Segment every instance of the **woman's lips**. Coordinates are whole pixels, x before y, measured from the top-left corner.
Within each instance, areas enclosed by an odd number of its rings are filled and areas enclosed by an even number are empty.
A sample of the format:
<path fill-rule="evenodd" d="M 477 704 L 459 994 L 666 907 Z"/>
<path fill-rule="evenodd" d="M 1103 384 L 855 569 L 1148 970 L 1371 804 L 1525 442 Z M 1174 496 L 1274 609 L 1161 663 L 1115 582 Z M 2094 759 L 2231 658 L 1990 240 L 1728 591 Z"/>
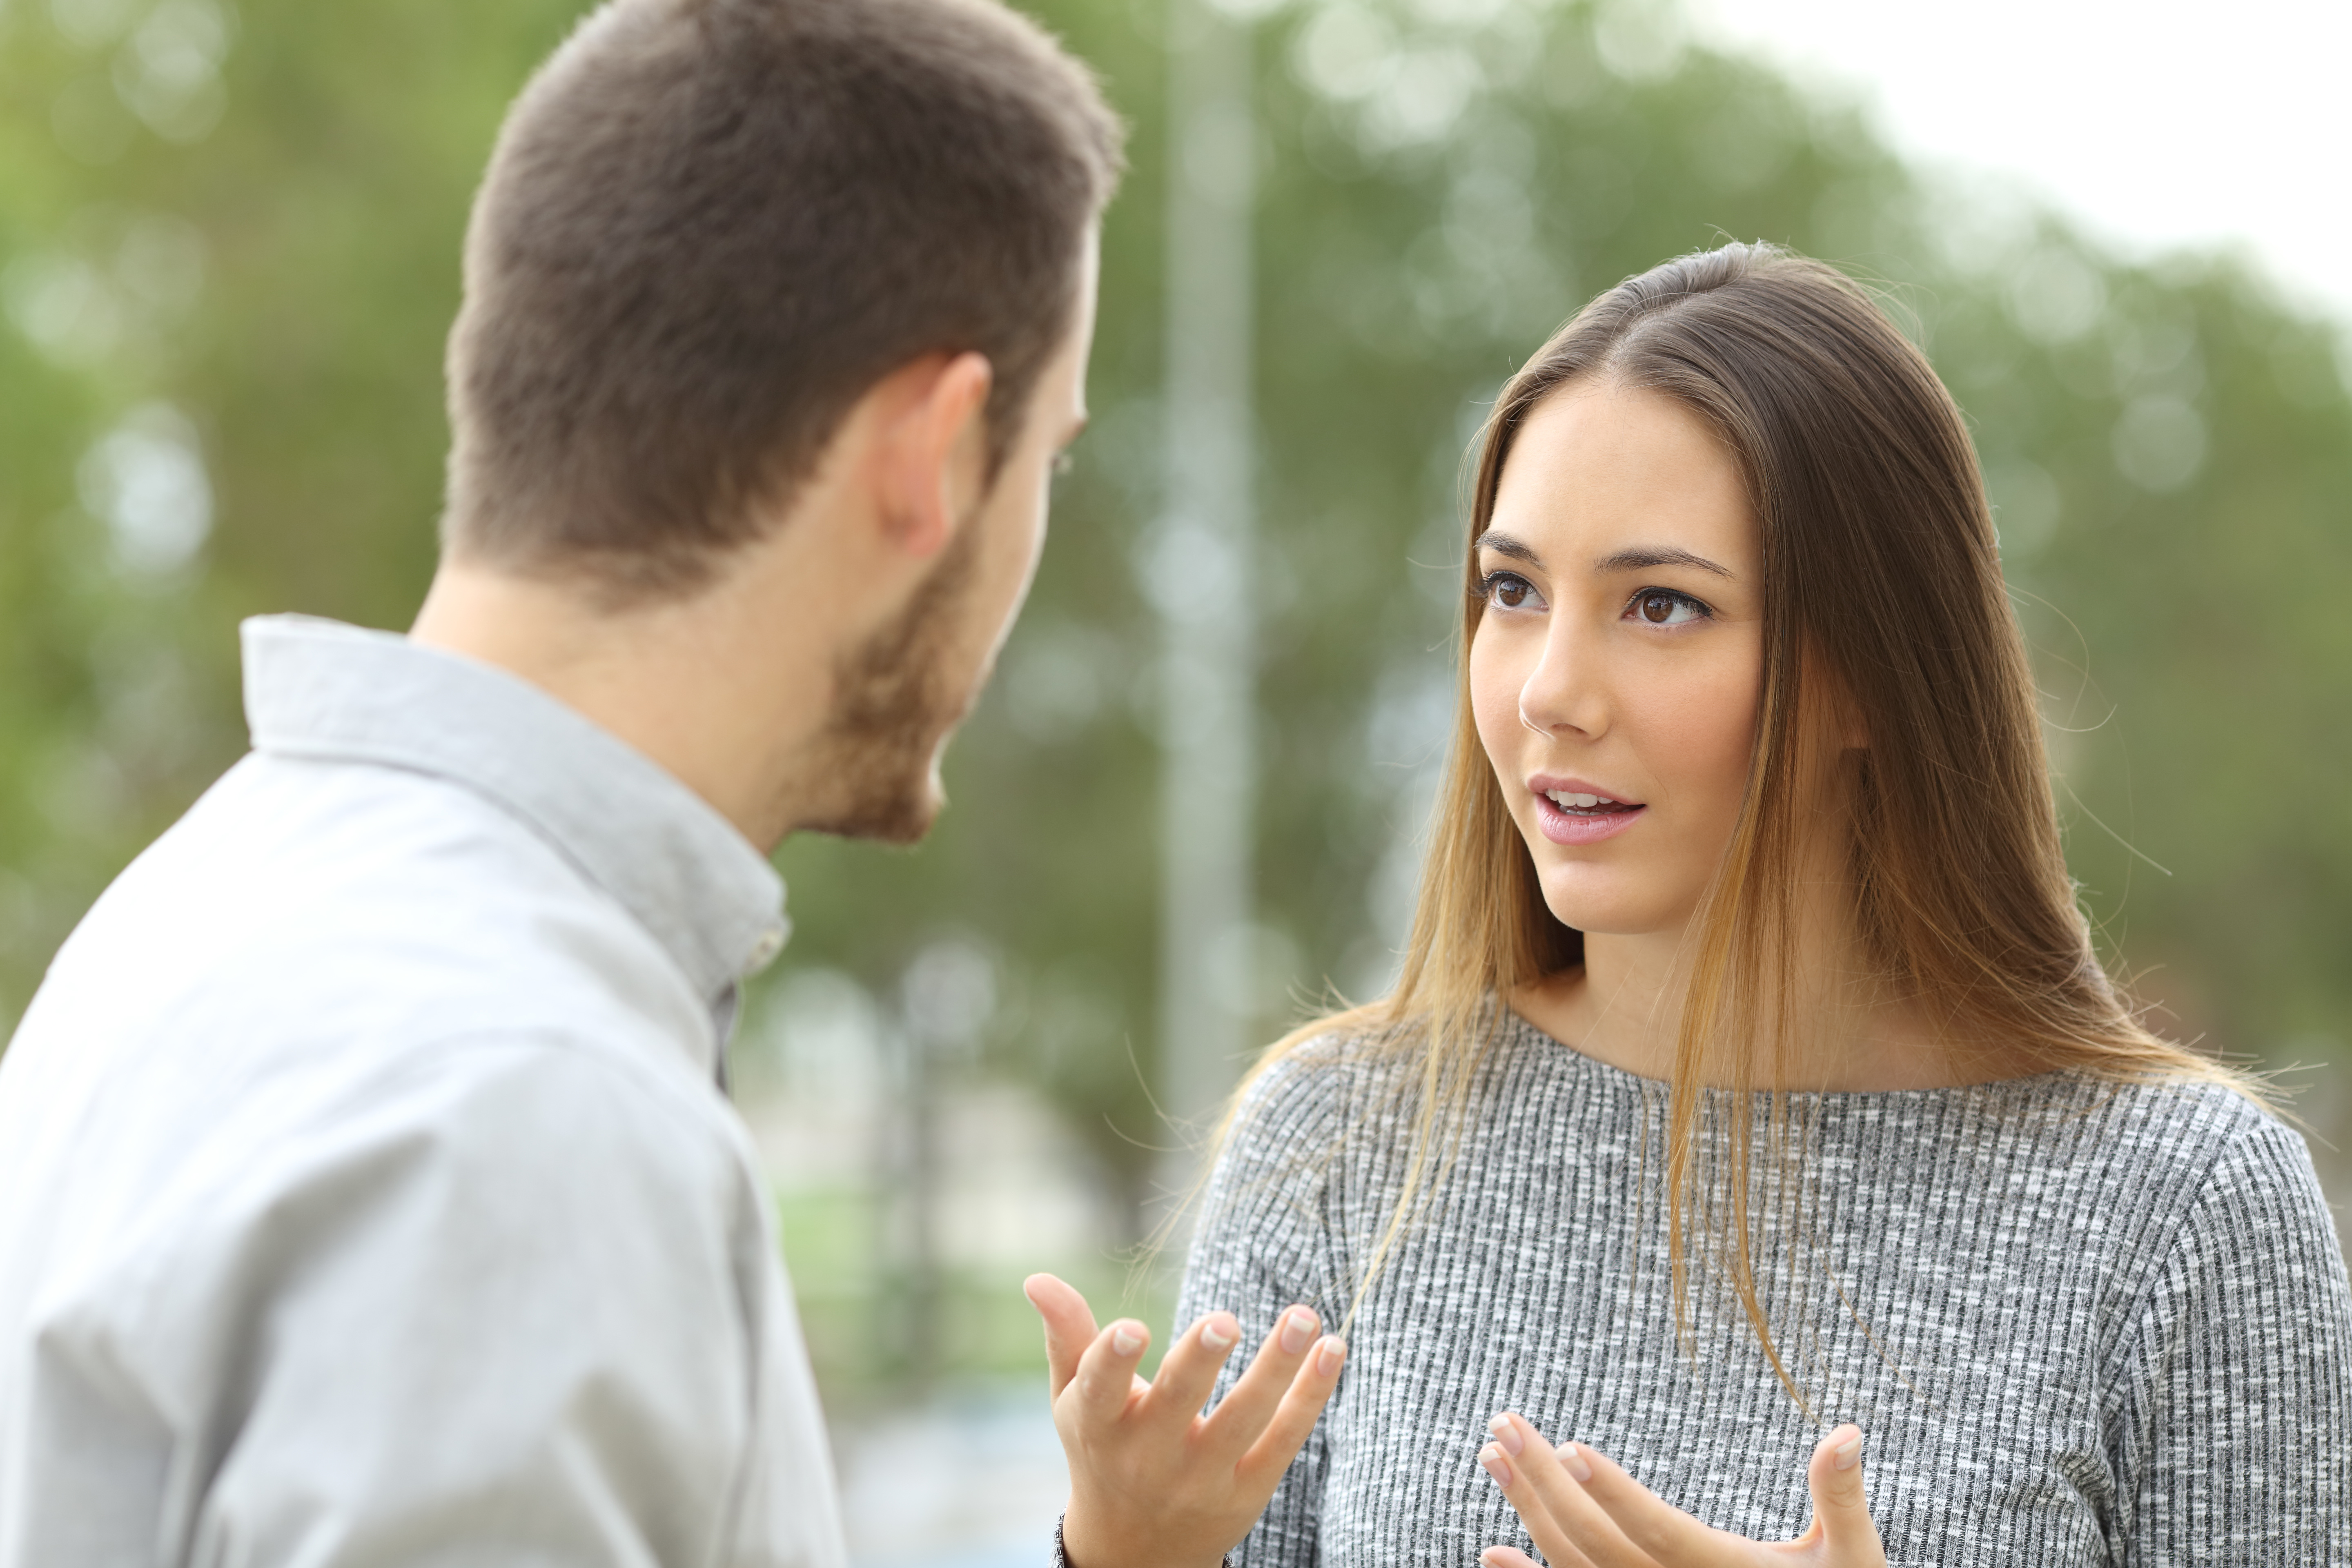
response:
<path fill-rule="evenodd" d="M 1549 841 L 1568 846 L 1582 846 L 1600 842 L 1625 831 L 1646 812 L 1646 806 L 1615 804 L 1597 809 L 1571 810 L 1560 807 L 1543 792 L 1534 794 L 1540 831 Z"/>

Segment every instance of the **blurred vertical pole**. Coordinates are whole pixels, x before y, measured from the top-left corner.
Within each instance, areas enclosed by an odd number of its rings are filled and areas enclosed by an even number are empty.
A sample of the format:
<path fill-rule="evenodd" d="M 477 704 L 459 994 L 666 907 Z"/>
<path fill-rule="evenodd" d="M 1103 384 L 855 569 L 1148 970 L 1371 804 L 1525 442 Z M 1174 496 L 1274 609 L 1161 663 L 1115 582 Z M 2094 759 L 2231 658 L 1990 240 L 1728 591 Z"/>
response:
<path fill-rule="evenodd" d="M 884 1047 L 890 1074 L 877 1140 L 874 1184 L 878 1208 L 879 1273 L 885 1285 L 873 1325 L 878 1363 L 891 1380 L 910 1390 L 927 1389 L 940 1367 L 941 1279 L 940 1268 L 939 1044 L 924 1028 L 902 1016 L 885 1026 Z"/>
<path fill-rule="evenodd" d="M 1162 619 L 1163 891 L 1160 1022 L 1162 1110 L 1181 1126 L 1203 1123 L 1234 1079 L 1245 1045 L 1246 999 L 1233 982 L 1253 909 L 1255 641 L 1251 592 L 1254 552 L 1253 251 L 1255 144 L 1249 26 L 1209 0 L 1167 0 L 1170 79 L 1166 229 L 1165 507 L 1150 567 Z M 1166 1173 L 1180 1189 L 1191 1175 L 1189 1153 L 1172 1152 Z"/>
<path fill-rule="evenodd" d="M 907 1108 L 906 1196 L 908 1214 L 905 1350 L 905 1375 L 917 1388 L 927 1388 L 935 1379 L 942 1364 L 941 1327 L 942 1287 L 940 1253 L 940 1041 L 918 1025 L 905 1028 L 910 1074 Z"/>

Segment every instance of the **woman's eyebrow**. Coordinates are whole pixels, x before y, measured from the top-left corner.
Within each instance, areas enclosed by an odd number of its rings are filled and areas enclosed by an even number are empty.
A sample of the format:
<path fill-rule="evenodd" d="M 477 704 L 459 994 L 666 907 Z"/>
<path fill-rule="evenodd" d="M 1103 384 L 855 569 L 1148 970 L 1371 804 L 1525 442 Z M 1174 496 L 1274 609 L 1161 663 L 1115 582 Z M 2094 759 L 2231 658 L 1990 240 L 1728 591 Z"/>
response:
<path fill-rule="evenodd" d="M 1544 565 L 1541 557 L 1531 546 L 1515 537 L 1490 528 L 1474 542 L 1474 552 L 1489 551 L 1538 567 Z"/>
<path fill-rule="evenodd" d="M 1700 570 L 1736 581 L 1737 574 L 1723 565 L 1685 550 L 1665 546 L 1636 546 L 1616 552 L 1597 561 L 1594 569 L 1600 574 L 1609 574 L 1638 571 L 1663 566 L 1682 566 Z"/>

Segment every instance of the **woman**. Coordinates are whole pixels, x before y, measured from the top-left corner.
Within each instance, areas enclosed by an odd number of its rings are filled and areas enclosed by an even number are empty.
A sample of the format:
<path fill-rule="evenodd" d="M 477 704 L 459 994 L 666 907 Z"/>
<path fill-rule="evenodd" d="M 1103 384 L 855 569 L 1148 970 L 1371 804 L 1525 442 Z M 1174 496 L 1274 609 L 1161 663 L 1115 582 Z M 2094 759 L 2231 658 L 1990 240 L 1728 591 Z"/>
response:
<path fill-rule="evenodd" d="M 1811 1562 L 2038 1564 L 2352 1563 L 2352 1290 L 2306 1153 L 2244 1076 L 2150 1034 L 2101 973 L 2063 862 L 2029 673 L 1966 426 L 1933 371 L 1861 291 L 1829 268 L 1762 247 L 1733 246 L 1667 263 L 1602 295 L 1548 343 L 1505 390 L 1486 433 L 1470 523 L 1462 712 L 1401 982 L 1388 1000 L 1314 1024 L 1275 1048 L 1242 1090 L 1208 1191 L 1178 1321 L 1224 1308 L 1255 1331 L 1300 1301 L 1349 1335 L 1346 1373 L 1234 1564 L 1524 1564 L 1751 1562 L 1765 1541 Z"/>

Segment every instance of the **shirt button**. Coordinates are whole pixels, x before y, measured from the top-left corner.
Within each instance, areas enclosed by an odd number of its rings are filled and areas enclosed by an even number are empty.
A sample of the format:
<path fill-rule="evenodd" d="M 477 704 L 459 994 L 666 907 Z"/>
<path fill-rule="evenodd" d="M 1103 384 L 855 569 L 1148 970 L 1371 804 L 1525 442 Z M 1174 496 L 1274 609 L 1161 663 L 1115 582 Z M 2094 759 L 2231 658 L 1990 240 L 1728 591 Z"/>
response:
<path fill-rule="evenodd" d="M 753 973 L 765 968 L 779 955 L 784 944 L 784 933 L 780 928 L 771 927 L 761 934 L 754 944 L 749 956 L 749 967 Z"/>

